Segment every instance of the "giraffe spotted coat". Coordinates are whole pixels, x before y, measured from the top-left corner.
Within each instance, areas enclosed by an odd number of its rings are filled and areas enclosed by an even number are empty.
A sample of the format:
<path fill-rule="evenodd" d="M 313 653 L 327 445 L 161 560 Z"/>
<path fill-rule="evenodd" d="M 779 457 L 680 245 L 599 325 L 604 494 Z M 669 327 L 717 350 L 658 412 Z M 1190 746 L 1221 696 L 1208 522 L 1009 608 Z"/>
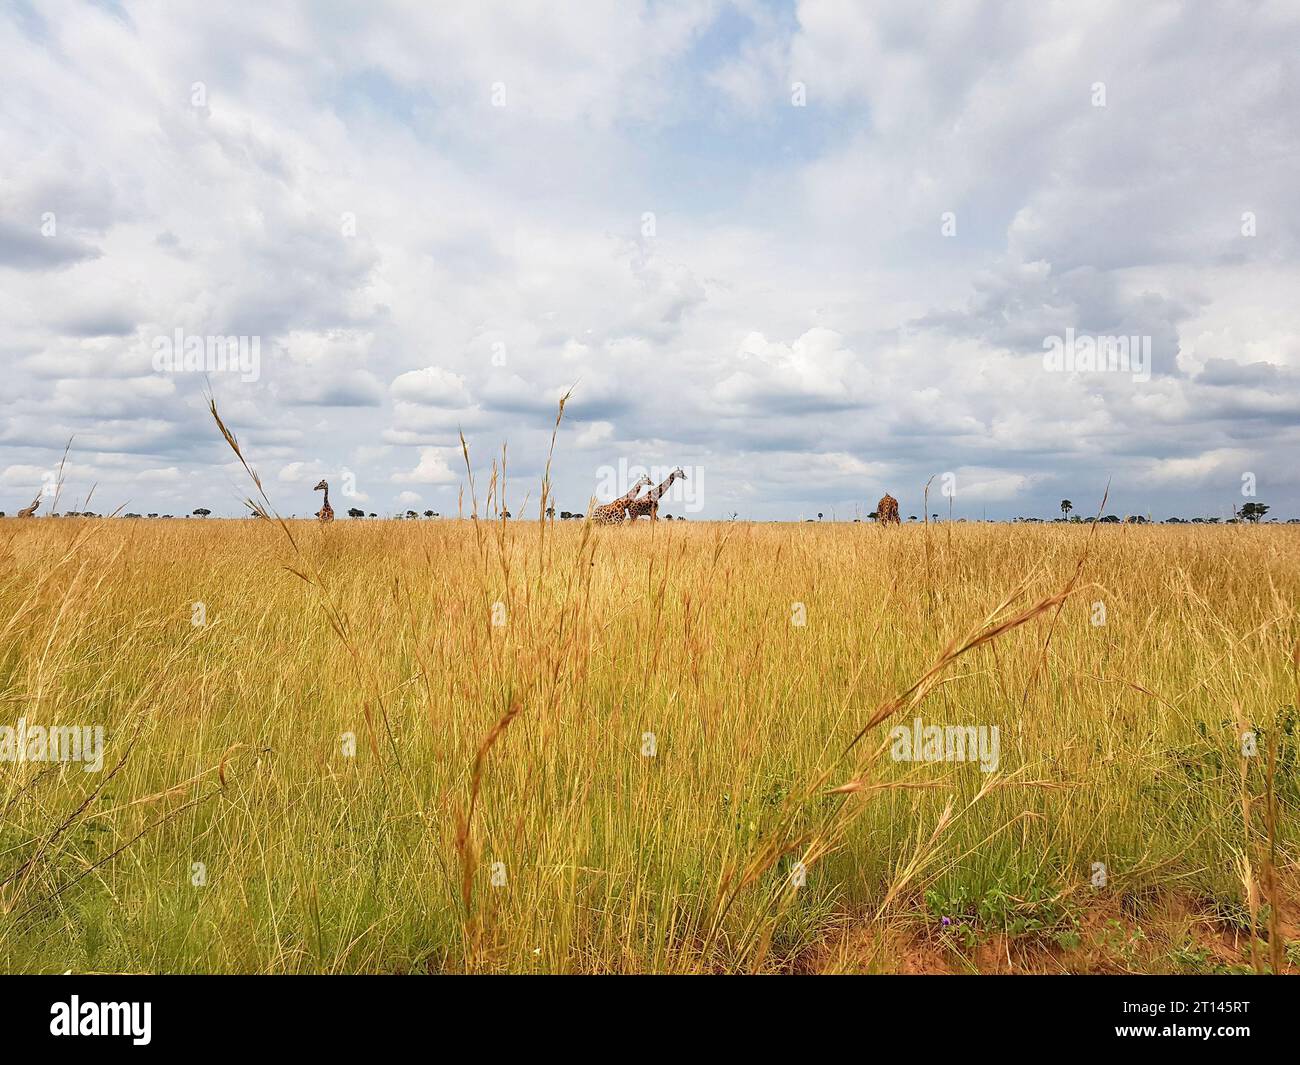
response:
<path fill-rule="evenodd" d="M 887 493 L 878 503 L 877 512 L 877 519 L 880 524 L 900 524 L 898 501 Z"/>
<path fill-rule="evenodd" d="M 649 477 L 643 475 L 632 487 L 627 493 L 609 503 L 595 507 L 592 511 L 591 518 L 592 523 L 598 525 L 621 525 L 626 520 L 630 504 L 632 504 L 641 488 L 651 484 Z"/>
<path fill-rule="evenodd" d="M 648 515 L 652 522 L 658 520 L 658 508 L 659 500 L 677 478 L 686 479 L 686 473 L 679 467 L 670 473 L 667 479 L 640 498 L 632 500 L 628 507 L 628 518 L 634 521 L 639 517 Z"/>

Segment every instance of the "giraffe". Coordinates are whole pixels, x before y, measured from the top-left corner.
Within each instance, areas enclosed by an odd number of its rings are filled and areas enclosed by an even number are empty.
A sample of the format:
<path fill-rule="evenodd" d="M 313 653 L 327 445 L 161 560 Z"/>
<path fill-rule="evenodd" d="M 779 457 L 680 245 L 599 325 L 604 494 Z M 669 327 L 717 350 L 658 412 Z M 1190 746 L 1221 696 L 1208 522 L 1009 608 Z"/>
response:
<path fill-rule="evenodd" d="M 591 518 L 593 524 L 602 525 L 619 525 L 623 523 L 627 516 L 629 506 L 634 500 L 640 489 L 652 483 L 648 476 L 643 475 L 632 487 L 627 493 L 607 504 L 595 507 L 592 511 Z"/>
<path fill-rule="evenodd" d="M 328 482 L 323 479 L 316 485 L 314 490 L 324 490 L 324 501 L 322 507 L 316 514 L 317 517 L 322 524 L 334 521 L 334 512 L 328 500 Z"/>
<path fill-rule="evenodd" d="M 877 519 L 880 524 L 900 524 L 897 500 L 887 493 L 879 501 L 877 508 Z"/>
<path fill-rule="evenodd" d="M 671 472 L 666 480 L 645 495 L 629 503 L 628 512 L 629 519 L 633 521 L 643 515 L 649 515 L 652 522 L 658 521 L 658 503 L 663 493 L 667 491 L 676 478 L 686 479 L 686 473 L 679 467 Z"/>
<path fill-rule="evenodd" d="M 34 516 L 35 512 L 39 506 L 41 501 L 41 497 L 39 493 L 28 507 L 20 509 L 17 513 L 17 517 L 22 518 L 26 518 Z"/>

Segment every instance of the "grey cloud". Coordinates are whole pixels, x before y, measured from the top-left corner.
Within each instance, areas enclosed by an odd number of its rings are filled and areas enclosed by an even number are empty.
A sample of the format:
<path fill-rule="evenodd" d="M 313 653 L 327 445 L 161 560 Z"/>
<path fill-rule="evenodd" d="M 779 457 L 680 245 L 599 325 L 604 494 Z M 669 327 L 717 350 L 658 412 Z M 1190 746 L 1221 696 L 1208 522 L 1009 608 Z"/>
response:
<path fill-rule="evenodd" d="M 116 310 L 107 308 L 99 311 L 89 311 L 68 316 L 61 319 L 56 327 L 62 335 L 76 337 L 124 337 L 132 335 L 138 326 L 131 316 Z"/>
<path fill-rule="evenodd" d="M 1211 358 L 1206 361 L 1201 371 L 1195 378 L 1196 383 L 1218 387 L 1244 386 L 1258 388 L 1300 387 L 1300 375 L 1274 363 L 1259 361 L 1247 364 L 1221 358 Z"/>
<path fill-rule="evenodd" d="M 52 270 L 99 258 L 103 254 L 100 249 L 75 237 L 65 235 L 43 236 L 38 227 L 22 226 L 0 218 L 0 265 L 23 270 Z"/>
<path fill-rule="evenodd" d="M 383 403 L 384 390 L 380 381 L 370 372 L 358 369 L 323 375 L 318 371 L 300 374 L 292 385 L 281 390 L 280 400 L 290 405 L 336 407 L 377 407 Z"/>

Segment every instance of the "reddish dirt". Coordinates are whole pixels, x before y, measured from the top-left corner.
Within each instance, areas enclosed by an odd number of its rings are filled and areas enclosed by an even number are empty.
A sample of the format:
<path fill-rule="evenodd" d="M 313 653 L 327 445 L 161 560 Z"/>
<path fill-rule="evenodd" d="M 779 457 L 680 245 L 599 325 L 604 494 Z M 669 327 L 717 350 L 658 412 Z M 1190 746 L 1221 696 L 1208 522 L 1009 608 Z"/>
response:
<path fill-rule="evenodd" d="M 1207 901 L 1172 893 L 1160 893 L 1141 899 L 1095 898 L 1079 921 L 1078 947 L 1063 947 L 1053 936 L 977 934 L 973 946 L 917 917 L 853 924 L 803 961 L 798 970 L 813 973 L 963 974 L 1048 974 L 1209 973 L 1252 968 L 1249 939 L 1244 930 L 1214 912 Z M 1282 974 L 1300 975 L 1294 960 L 1300 952 L 1300 882 L 1291 882 L 1283 893 L 1279 922 L 1283 949 Z M 1259 942 L 1259 963 L 1267 970 L 1270 965 L 1268 944 Z"/>

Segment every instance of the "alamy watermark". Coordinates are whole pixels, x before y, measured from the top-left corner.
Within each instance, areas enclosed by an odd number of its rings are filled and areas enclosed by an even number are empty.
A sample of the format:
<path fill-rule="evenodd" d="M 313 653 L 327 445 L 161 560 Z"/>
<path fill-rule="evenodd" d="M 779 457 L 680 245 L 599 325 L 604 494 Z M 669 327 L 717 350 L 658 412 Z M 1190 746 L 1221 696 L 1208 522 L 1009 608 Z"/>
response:
<path fill-rule="evenodd" d="M 162 373 L 196 372 L 211 373 L 238 373 L 243 382 L 257 381 L 260 377 L 260 336 L 188 335 L 178 326 L 172 335 L 159 335 L 154 338 L 152 364 L 155 371 Z"/>
<path fill-rule="evenodd" d="M 1150 380 L 1152 338 L 1148 336 L 1096 336 L 1078 333 L 1071 327 L 1066 329 L 1064 337 L 1048 335 L 1043 342 L 1044 353 L 1043 366 L 1049 372 L 1084 373 L 1098 372 L 1131 373 L 1135 382 L 1145 382 Z"/>
<path fill-rule="evenodd" d="M 50 1036 L 93 1036 L 130 1037 L 134 1045 L 148 1045 L 151 1041 L 151 1002 L 116 1002 L 82 1001 L 78 995 L 71 995 L 68 1001 L 55 1001 L 50 1008 L 51 1017 L 49 1028 Z"/>
<path fill-rule="evenodd" d="M 598 468 L 596 495 L 598 502 L 608 502 L 625 495 L 640 478 L 648 477 L 652 485 L 642 496 L 662 487 L 661 504 L 681 502 L 687 513 L 698 513 L 704 509 L 704 466 L 646 466 L 630 464 L 626 458 L 620 458 L 616 466 L 605 465 Z M 676 477 L 671 475 L 680 470 Z"/>
<path fill-rule="evenodd" d="M 0 726 L 0 762 L 81 762 L 85 772 L 100 772 L 103 766 L 103 726 L 52 726 L 28 725 L 26 717 L 19 717 L 16 727 Z"/>
<path fill-rule="evenodd" d="M 896 761 L 950 762 L 955 761 L 978 761 L 982 772 L 988 773 L 997 771 L 1000 755 L 999 726 L 953 726 L 925 725 L 918 715 L 911 726 L 899 725 L 891 730 L 891 757 Z"/>

